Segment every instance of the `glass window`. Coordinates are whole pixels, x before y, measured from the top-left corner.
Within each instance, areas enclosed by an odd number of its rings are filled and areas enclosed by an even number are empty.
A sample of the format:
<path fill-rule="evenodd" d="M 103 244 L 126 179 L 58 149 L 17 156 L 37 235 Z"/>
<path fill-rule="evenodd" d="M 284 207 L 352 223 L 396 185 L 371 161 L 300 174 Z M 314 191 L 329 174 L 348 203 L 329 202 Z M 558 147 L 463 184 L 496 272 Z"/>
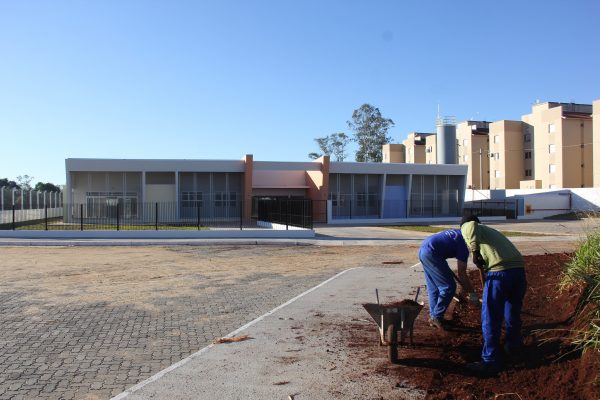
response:
<path fill-rule="evenodd" d="M 550 164 L 549 167 L 549 173 L 555 173 L 556 171 L 556 165 L 554 164 Z"/>
<path fill-rule="evenodd" d="M 526 151 L 525 154 L 525 159 L 531 159 L 532 152 L 530 151 Z"/>
<path fill-rule="evenodd" d="M 548 125 L 548 132 L 550 133 L 554 133 L 556 129 L 555 124 L 552 123 Z"/>
<path fill-rule="evenodd" d="M 195 208 L 204 206 L 203 205 L 203 199 L 202 192 L 182 192 L 181 194 L 181 198 L 182 206 L 185 207 Z"/>
<path fill-rule="evenodd" d="M 555 153 L 556 148 L 555 144 L 550 144 L 549 147 L 549 153 Z"/>
<path fill-rule="evenodd" d="M 464 163 L 468 162 L 468 155 L 464 155 L 463 158 L 463 162 L 466 162 Z"/>
<path fill-rule="evenodd" d="M 500 143 L 500 136 L 498 135 L 494 135 L 494 143 Z"/>
<path fill-rule="evenodd" d="M 214 203 L 215 207 L 220 207 L 224 206 L 225 197 L 225 193 L 219 192 L 218 192 L 214 194 Z"/>
<path fill-rule="evenodd" d="M 525 172 L 525 176 L 527 177 L 531 177 L 532 175 L 531 169 L 526 169 Z"/>
<path fill-rule="evenodd" d="M 501 177 L 501 171 L 497 170 L 496 170 L 493 172 L 495 173 L 495 177 L 497 178 Z"/>
<path fill-rule="evenodd" d="M 531 140 L 531 135 L 529 134 L 525 134 L 524 137 L 524 142 L 530 142 Z"/>

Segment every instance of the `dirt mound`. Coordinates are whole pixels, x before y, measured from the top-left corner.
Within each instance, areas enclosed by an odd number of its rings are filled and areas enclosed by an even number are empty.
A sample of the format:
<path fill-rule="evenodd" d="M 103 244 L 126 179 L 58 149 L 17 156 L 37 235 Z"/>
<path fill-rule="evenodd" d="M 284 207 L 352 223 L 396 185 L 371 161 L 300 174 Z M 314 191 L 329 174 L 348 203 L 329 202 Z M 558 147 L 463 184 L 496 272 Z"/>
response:
<path fill-rule="evenodd" d="M 409 299 L 404 299 L 404 300 L 386 303 L 381 305 L 381 307 L 386 308 L 390 308 L 406 306 L 420 306 L 420 304 L 413 300 Z"/>
<path fill-rule="evenodd" d="M 464 368 L 465 363 L 480 360 L 481 342 L 480 308 L 467 304 L 459 304 L 454 308 L 453 323 L 448 332 L 441 333 L 427 324 L 427 313 L 422 311 L 415 324 L 415 346 L 401 347 L 399 353 L 399 365 L 393 365 L 386 361 L 378 364 L 374 370 L 365 374 L 385 374 L 398 387 L 413 387 L 426 390 L 428 399 L 577 399 L 588 400 L 600 398 L 600 389 L 596 380 L 600 366 L 600 357 L 598 353 L 589 352 L 583 355 L 570 344 L 569 330 L 578 324 L 575 313 L 581 293 L 575 290 L 560 293 L 556 288 L 563 266 L 569 259 L 569 254 L 550 254 L 525 257 L 528 286 L 522 316 L 523 320 L 524 348 L 516 359 L 505 360 L 506 369 L 497 376 L 485 378 L 475 376 Z M 348 345 L 356 350 L 357 363 L 367 366 L 369 358 L 378 357 L 386 351 L 373 340 L 374 325 L 357 324 L 349 330 Z M 472 281 L 477 284 L 479 280 L 473 273 Z"/>

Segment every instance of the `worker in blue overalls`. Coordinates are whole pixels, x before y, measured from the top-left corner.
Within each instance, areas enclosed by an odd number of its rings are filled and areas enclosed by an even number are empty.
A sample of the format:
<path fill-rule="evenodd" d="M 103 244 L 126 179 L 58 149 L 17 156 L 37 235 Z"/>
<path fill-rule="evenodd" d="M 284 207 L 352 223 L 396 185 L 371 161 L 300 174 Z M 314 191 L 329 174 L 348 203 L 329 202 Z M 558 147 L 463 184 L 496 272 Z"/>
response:
<path fill-rule="evenodd" d="M 458 277 L 462 287 L 463 294 L 467 295 L 469 302 L 478 303 L 478 299 L 474 292 L 473 287 L 466 273 L 469 251 L 459 229 L 449 229 L 430 236 L 423 241 L 419 253 L 419 258 L 424 270 L 429 301 L 430 325 L 442 329 L 447 329 L 447 323 L 443 316 L 456 292 L 456 284 L 453 273 L 446 259 L 457 258 Z"/>

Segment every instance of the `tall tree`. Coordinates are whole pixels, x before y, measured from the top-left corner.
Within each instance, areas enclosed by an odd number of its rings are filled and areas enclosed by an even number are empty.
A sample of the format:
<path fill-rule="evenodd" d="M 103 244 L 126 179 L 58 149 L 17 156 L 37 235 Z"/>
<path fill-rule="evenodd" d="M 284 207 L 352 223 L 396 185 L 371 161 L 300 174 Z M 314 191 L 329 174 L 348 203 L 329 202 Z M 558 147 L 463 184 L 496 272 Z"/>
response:
<path fill-rule="evenodd" d="M 351 139 L 345 133 L 341 132 L 337 132 L 330 135 L 330 141 L 332 149 L 332 155 L 335 157 L 336 161 L 341 162 L 345 160 L 346 156 L 346 150 L 347 146 Z"/>
<path fill-rule="evenodd" d="M 337 161 L 344 161 L 346 154 L 346 148 L 350 140 L 350 139 L 344 132 L 337 132 L 324 137 L 314 139 L 319 148 L 320 152 L 313 152 L 308 155 L 310 159 L 316 159 L 324 155 L 334 156 Z"/>
<path fill-rule="evenodd" d="M 358 145 L 358 149 L 356 152 L 356 161 L 363 162 L 382 162 L 382 146 L 391 142 L 392 138 L 387 135 L 388 129 L 394 126 L 393 119 L 384 118 L 380 113 L 379 109 L 369 104 L 364 104 L 352 113 L 352 120 L 347 122 L 350 129 L 354 130 L 354 140 Z"/>
<path fill-rule="evenodd" d="M 34 190 L 39 191 L 56 192 L 60 192 L 62 189 L 58 186 L 48 182 L 47 183 L 39 182 L 35 185 L 35 186 Z"/>
<path fill-rule="evenodd" d="M 9 180 L 7 178 L 4 178 L 0 179 L 0 187 L 6 187 L 12 189 L 20 189 L 20 186 L 15 181 Z"/>
<path fill-rule="evenodd" d="M 19 185 L 22 190 L 32 190 L 31 183 L 34 177 L 27 175 L 23 175 L 21 176 L 17 176 L 17 178 L 16 179 Z"/>

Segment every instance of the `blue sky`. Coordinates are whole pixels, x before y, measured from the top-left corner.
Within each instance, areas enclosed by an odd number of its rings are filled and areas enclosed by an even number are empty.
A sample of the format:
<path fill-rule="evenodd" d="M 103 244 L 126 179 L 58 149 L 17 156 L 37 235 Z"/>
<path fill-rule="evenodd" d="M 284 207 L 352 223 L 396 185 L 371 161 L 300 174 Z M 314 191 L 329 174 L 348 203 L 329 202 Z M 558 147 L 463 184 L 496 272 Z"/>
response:
<path fill-rule="evenodd" d="M 397 124 L 390 132 L 395 142 L 401 142 L 410 131 L 433 131 L 438 102 L 443 114 L 463 119 L 519 119 L 535 100 L 588 103 L 600 97 L 600 23 L 600 1 L 558 1 L 376 1 L 172 1 L 0 1 L 0 178 L 28 174 L 42 181 L 64 183 L 64 158 L 72 157 L 129 158 L 187 158 L 238 159 L 248 152 L 257 160 L 307 160 L 307 153 L 317 150 L 314 138 L 341 131 L 349 133 L 346 122 L 360 105 L 369 102 Z"/>

